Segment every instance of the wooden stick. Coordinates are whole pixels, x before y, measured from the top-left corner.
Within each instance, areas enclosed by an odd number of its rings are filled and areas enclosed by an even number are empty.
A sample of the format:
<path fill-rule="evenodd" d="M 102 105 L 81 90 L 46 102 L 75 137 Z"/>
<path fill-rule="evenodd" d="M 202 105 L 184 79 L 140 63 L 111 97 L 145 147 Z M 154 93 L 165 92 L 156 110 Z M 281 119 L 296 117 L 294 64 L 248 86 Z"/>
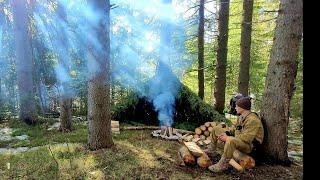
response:
<path fill-rule="evenodd" d="M 232 158 L 229 162 L 229 164 L 239 171 L 242 172 L 244 171 L 244 168 L 239 164 Z"/>
<path fill-rule="evenodd" d="M 120 127 L 120 130 L 156 130 L 160 129 L 159 126 L 131 126 L 127 127 Z"/>
<path fill-rule="evenodd" d="M 202 156 L 203 153 L 204 155 L 204 151 L 194 142 L 184 142 L 184 143 L 189 150 L 194 156 L 198 157 Z"/>

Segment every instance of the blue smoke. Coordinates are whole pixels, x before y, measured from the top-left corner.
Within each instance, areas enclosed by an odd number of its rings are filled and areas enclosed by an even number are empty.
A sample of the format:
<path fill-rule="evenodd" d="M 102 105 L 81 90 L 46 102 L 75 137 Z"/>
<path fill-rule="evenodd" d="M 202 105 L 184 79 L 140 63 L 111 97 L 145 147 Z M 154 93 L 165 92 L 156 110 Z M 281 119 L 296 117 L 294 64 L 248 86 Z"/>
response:
<path fill-rule="evenodd" d="M 171 126 L 173 122 L 173 118 L 175 111 L 175 99 L 178 93 L 178 90 L 181 85 L 179 80 L 184 72 L 192 63 L 191 58 L 186 54 L 184 42 L 185 42 L 184 35 L 184 23 L 181 15 L 175 13 L 172 4 L 164 3 L 160 0 L 122 1 L 117 1 L 119 8 L 112 10 L 111 18 L 113 22 L 111 41 L 112 52 L 114 52 L 113 57 L 112 69 L 114 80 L 120 83 L 127 88 L 134 89 L 140 96 L 145 97 L 153 104 L 155 109 L 158 113 L 158 117 L 160 125 Z M 131 12 L 125 11 L 120 7 L 130 7 Z M 154 23 L 149 23 L 151 21 Z"/>
<path fill-rule="evenodd" d="M 70 88 L 71 80 L 70 74 L 68 66 L 70 66 L 69 43 L 69 38 L 70 36 L 68 32 L 68 24 L 62 19 L 58 16 L 57 12 L 53 11 L 49 9 L 50 5 L 43 2 L 43 4 L 38 4 L 35 9 L 34 18 L 36 22 L 36 26 L 38 31 L 42 34 L 43 38 L 47 45 L 50 50 L 56 54 L 57 61 L 55 69 L 56 75 L 58 82 L 59 91 L 61 96 L 67 98 L 72 98 L 74 95 L 74 91 Z"/>
<path fill-rule="evenodd" d="M 184 72 L 192 63 L 191 59 L 187 54 L 185 48 L 185 25 L 181 14 L 177 14 L 169 0 L 164 3 L 160 0 L 111 0 L 111 4 L 116 4 L 117 8 L 111 10 L 110 15 L 111 24 L 110 31 L 111 53 L 111 63 L 112 81 L 119 83 L 123 86 L 134 90 L 141 96 L 146 98 L 153 103 L 161 125 L 166 125 L 170 126 L 173 122 L 175 99 L 178 90 L 181 84 L 179 80 Z M 42 39 L 51 51 L 55 52 L 59 60 L 55 69 L 58 80 L 61 84 L 73 82 L 66 66 L 72 67 L 72 63 L 70 55 L 70 49 L 74 49 L 78 56 L 86 61 L 87 72 L 79 72 L 86 75 L 87 82 L 106 68 L 100 66 L 98 55 L 107 56 L 104 51 L 105 43 L 100 41 L 95 28 L 100 22 L 104 22 L 104 16 L 91 7 L 85 0 L 59 0 L 59 4 L 62 5 L 68 18 L 67 23 L 59 17 L 53 7 L 52 2 L 40 0 L 34 13 L 34 17 L 36 26 Z M 68 94 L 72 94 L 70 89 L 64 89 L 61 85 L 59 93 Z M 66 34 L 63 37 L 62 28 Z"/>
<path fill-rule="evenodd" d="M 158 111 L 158 118 L 160 122 L 160 125 L 171 126 L 173 122 L 174 108 L 175 102 L 175 98 L 178 92 L 177 91 L 181 84 L 177 77 L 175 76 L 168 65 L 161 61 L 159 61 L 159 63 L 157 67 L 157 71 L 155 75 L 147 85 L 148 87 L 148 93 L 147 97 L 152 101 L 156 111 Z"/>

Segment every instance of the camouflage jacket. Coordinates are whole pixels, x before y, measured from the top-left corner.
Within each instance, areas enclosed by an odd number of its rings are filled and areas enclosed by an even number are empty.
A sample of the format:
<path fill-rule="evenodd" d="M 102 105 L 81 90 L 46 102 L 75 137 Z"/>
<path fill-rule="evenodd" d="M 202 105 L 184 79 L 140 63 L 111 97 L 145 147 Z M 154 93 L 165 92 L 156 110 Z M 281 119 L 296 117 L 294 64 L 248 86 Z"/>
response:
<path fill-rule="evenodd" d="M 255 113 L 252 112 L 245 116 L 246 117 L 240 116 L 238 119 L 236 124 L 235 137 L 240 139 L 246 143 L 251 144 L 255 138 L 258 142 L 262 143 L 264 134 L 264 131 L 261 120 L 260 119 Z"/>

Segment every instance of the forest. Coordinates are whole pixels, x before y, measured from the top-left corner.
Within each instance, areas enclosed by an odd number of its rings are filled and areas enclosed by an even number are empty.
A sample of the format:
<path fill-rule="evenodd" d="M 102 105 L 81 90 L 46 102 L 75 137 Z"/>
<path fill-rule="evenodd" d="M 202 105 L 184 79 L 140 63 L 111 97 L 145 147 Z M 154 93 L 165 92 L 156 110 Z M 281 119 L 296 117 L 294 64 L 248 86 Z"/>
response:
<path fill-rule="evenodd" d="M 0 179 L 226 179 L 303 179 L 303 0 L 0 0 Z M 236 163 L 245 169 L 241 171 L 232 165 L 225 173 L 213 173 L 204 165 L 196 161 L 193 165 L 180 164 L 181 156 L 194 153 L 186 144 L 194 142 L 201 152 L 212 143 L 212 129 L 218 126 L 230 131 L 237 122 L 237 115 L 232 112 L 232 100 L 239 94 L 251 98 L 251 111 L 256 112 L 264 127 L 264 137 L 258 157 L 253 156 L 253 166 L 248 168 L 243 165 L 244 159 L 238 159 Z M 215 164 L 220 159 L 208 156 L 208 162 Z M 185 144 L 189 149 L 182 150 Z"/>

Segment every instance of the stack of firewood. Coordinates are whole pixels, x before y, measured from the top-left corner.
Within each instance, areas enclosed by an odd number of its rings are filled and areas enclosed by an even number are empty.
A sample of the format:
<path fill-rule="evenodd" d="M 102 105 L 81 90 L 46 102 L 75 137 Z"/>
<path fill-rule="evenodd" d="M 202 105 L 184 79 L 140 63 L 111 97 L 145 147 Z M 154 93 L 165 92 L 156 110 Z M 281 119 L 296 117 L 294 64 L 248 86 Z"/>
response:
<path fill-rule="evenodd" d="M 183 145 L 179 150 L 178 154 L 179 164 L 183 166 L 188 165 L 193 165 L 197 164 L 201 167 L 204 168 L 208 168 L 211 164 L 212 166 L 212 162 L 206 153 L 194 142 L 183 142 Z"/>
<path fill-rule="evenodd" d="M 186 134 L 183 136 L 182 137 L 182 141 L 189 142 L 194 142 L 201 147 L 206 146 L 210 144 L 212 140 L 211 138 L 211 134 L 213 130 L 214 127 L 218 126 L 222 128 L 226 131 L 233 130 L 234 130 L 235 127 L 233 125 L 230 127 L 225 124 L 227 123 L 221 122 L 207 122 L 202 125 L 196 128 L 195 129 L 195 133 L 193 134 Z"/>
<path fill-rule="evenodd" d="M 221 131 L 216 134 L 217 135 L 223 132 L 228 131 L 233 131 L 236 129 L 233 125 L 229 127 L 223 122 L 217 123 L 219 122 L 207 122 L 199 127 L 195 128 L 195 134 L 185 134 L 181 139 L 182 146 L 179 150 L 178 154 L 180 165 L 193 165 L 197 164 L 201 167 L 206 168 L 212 165 L 212 162 L 206 153 L 201 149 L 205 149 L 211 144 L 211 134 L 215 126 L 221 127 Z M 229 164 L 239 171 L 243 171 L 246 169 L 252 169 L 255 165 L 255 160 L 251 157 L 237 150 L 233 153 L 233 157 L 230 161 Z"/>
<path fill-rule="evenodd" d="M 116 134 L 120 134 L 120 128 L 119 121 L 113 121 L 112 119 L 111 124 L 111 129 L 112 133 Z"/>

